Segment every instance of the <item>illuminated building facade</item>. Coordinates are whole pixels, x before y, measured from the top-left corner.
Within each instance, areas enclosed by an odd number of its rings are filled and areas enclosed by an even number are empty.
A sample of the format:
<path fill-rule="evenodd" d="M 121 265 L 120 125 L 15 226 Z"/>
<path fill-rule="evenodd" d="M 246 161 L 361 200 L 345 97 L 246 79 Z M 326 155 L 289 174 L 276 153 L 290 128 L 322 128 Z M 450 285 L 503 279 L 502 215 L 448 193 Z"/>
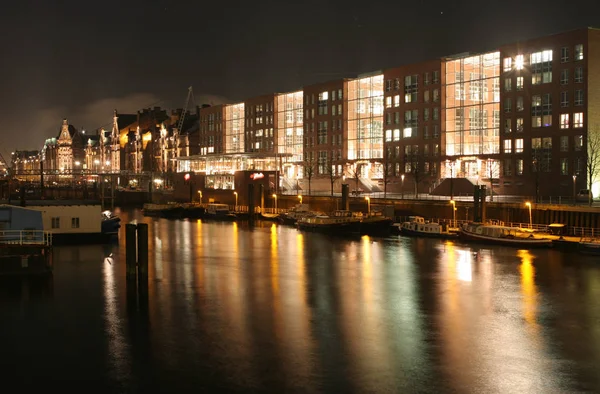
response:
<path fill-rule="evenodd" d="M 442 96 L 441 60 L 428 61 L 384 70 L 384 138 L 385 150 L 382 158 L 383 168 L 382 181 L 387 183 L 387 191 L 396 192 L 411 191 L 430 192 L 439 178 L 441 150 L 443 114 L 441 110 Z"/>
<path fill-rule="evenodd" d="M 39 179 L 38 173 L 40 172 L 39 151 L 19 150 L 12 153 L 11 162 L 11 167 L 14 175 L 17 179 L 25 181 L 35 181 Z M 2 171 L 2 175 L 4 175 L 4 171 Z"/>
<path fill-rule="evenodd" d="M 469 178 L 474 185 L 488 177 L 491 181 L 498 178 L 495 174 L 500 152 L 500 102 L 501 98 L 500 83 L 500 51 L 481 54 L 460 56 L 445 59 L 443 63 L 444 82 L 443 89 L 444 132 L 443 145 L 446 160 L 442 162 L 442 175 L 446 178 Z"/>
<path fill-rule="evenodd" d="M 276 116 L 276 122 L 277 126 L 275 130 L 277 139 L 276 145 L 281 164 L 280 168 L 282 176 L 285 180 L 297 179 L 300 174 L 298 173 L 299 165 L 303 161 L 304 143 L 304 132 L 303 91 L 297 91 L 277 95 Z"/>
<path fill-rule="evenodd" d="M 374 191 L 434 193 L 449 178 L 465 178 L 473 184 L 485 184 L 496 193 L 547 196 L 570 196 L 577 190 L 588 187 L 586 164 L 589 131 L 600 126 L 600 31 L 592 28 L 574 31 L 508 45 L 478 54 L 467 53 L 384 70 L 351 78 L 309 85 L 298 91 L 257 96 L 237 103 L 202 107 L 197 113 L 195 134 L 182 132 L 174 129 L 176 116 L 156 108 L 138 112 L 136 120 L 115 128 L 116 113 L 112 131 L 101 136 L 89 149 L 90 155 L 98 148 L 101 166 L 108 164 L 106 171 L 153 172 L 205 172 L 206 187 L 230 189 L 236 187 L 233 172 L 249 170 L 278 171 L 281 177 L 276 188 L 282 191 L 307 190 L 307 168 L 311 169 L 313 191 L 329 191 L 331 178 L 349 183 L 348 178 L 359 177 L 362 191 Z M 68 136 L 47 141 L 44 157 L 55 157 L 56 168 L 72 168 Z M 85 161 L 87 168 L 97 162 L 95 158 Z M 114 143 L 117 128 L 119 144 L 118 149 Z M 598 196 L 600 192 L 595 184 L 591 190 Z"/>
<path fill-rule="evenodd" d="M 501 101 L 500 142 L 501 157 L 498 184 L 504 194 L 551 195 L 570 196 L 578 191 L 589 187 L 586 165 L 588 133 L 597 132 L 600 127 L 600 30 L 583 29 L 569 32 L 507 45 L 500 48 L 501 69 L 500 76 Z M 600 196 L 599 174 L 595 174 L 591 189 L 595 197 Z"/>
<path fill-rule="evenodd" d="M 275 116 L 276 112 L 277 102 L 275 94 L 270 94 L 249 99 L 244 102 L 245 120 L 245 130 L 244 152 L 272 153 L 276 153 L 275 145 L 276 141 L 275 130 L 277 117 Z"/>

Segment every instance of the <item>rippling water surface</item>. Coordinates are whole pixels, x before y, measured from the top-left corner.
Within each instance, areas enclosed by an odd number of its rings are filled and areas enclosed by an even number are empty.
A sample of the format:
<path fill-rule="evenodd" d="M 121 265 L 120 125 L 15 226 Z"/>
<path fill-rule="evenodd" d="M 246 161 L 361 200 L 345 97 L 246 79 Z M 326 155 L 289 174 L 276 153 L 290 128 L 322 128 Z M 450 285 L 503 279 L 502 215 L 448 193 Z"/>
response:
<path fill-rule="evenodd" d="M 337 393 L 412 392 L 552 393 L 557 392 L 600 392 L 600 260 L 549 250 L 534 251 L 468 246 L 450 242 L 399 237 L 342 239 L 300 232 L 293 228 L 262 223 L 252 230 L 243 224 L 143 218 L 139 212 L 124 212 L 123 223 L 135 220 L 149 223 L 150 263 L 148 289 L 140 293 L 125 281 L 124 233 L 118 246 L 55 247 L 55 272 L 51 281 L 1 281 L 0 306 L 3 381 L 23 388 L 70 389 L 105 392 L 333 392 Z M 115 258 L 111 265 L 104 260 L 112 252 Z"/>

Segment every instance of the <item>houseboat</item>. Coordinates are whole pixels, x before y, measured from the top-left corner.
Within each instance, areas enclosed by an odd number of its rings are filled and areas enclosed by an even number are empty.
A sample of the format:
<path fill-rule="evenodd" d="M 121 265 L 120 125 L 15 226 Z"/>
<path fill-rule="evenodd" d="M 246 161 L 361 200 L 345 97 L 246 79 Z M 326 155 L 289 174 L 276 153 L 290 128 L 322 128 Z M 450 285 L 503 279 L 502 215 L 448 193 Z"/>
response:
<path fill-rule="evenodd" d="M 0 276 L 19 274 L 29 275 L 48 274 L 52 272 L 52 233 L 44 230 L 42 213 L 36 210 L 10 205 L 0 205 Z"/>
<path fill-rule="evenodd" d="M 279 215 L 278 220 L 281 224 L 292 225 L 296 225 L 297 221 L 301 218 L 306 217 L 317 216 L 318 213 L 310 211 L 308 204 L 298 204 L 286 212 Z"/>
<path fill-rule="evenodd" d="M 382 212 L 372 212 L 362 218 L 361 227 L 361 231 L 360 231 L 362 235 L 379 236 L 386 236 L 390 234 L 391 228 L 393 221 L 391 218 L 384 216 Z"/>
<path fill-rule="evenodd" d="M 473 223 L 469 223 L 460 228 L 459 235 L 461 240 L 473 242 L 478 242 L 501 245 L 526 248 L 543 247 L 548 247 L 552 246 L 552 239 L 546 238 L 536 237 L 533 232 L 524 229 L 493 224 Z"/>
<path fill-rule="evenodd" d="M 106 217 L 103 213 L 102 209 L 100 204 L 89 203 L 49 200 L 31 202 L 28 208 L 33 210 L 40 211 L 42 215 L 43 227 L 44 231 L 49 231 L 52 235 L 52 241 L 54 245 L 67 244 L 79 244 L 106 243 L 110 242 L 114 239 L 115 233 L 114 229 L 116 226 L 113 220 L 110 226 L 104 227 L 105 230 L 112 230 L 114 231 L 103 232 L 103 223 Z"/>
<path fill-rule="evenodd" d="M 598 239 L 584 239 L 579 242 L 579 246 L 578 249 L 581 253 L 593 255 L 600 255 L 600 240 Z"/>
<path fill-rule="evenodd" d="M 328 215 L 323 215 L 309 216 L 298 218 L 297 225 L 300 230 L 318 232 L 334 235 L 360 235 L 362 218 L 362 213 L 342 210 L 337 210 Z"/>
<path fill-rule="evenodd" d="M 228 221 L 232 221 L 236 220 L 237 216 L 231 212 L 227 204 L 214 203 L 210 203 L 205 206 L 206 210 L 204 214 L 204 218 L 213 220 Z"/>
<path fill-rule="evenodd" d="M 416 216 L 409 216 L 407 221 L 401 223 L 398 227 L 401 235 L 421 237 L 438 238 L 448 239 L 451 238 L 457 238 L 458 234 L 444 229 L 442 224 L 425 221 L 424 217 Z"/>

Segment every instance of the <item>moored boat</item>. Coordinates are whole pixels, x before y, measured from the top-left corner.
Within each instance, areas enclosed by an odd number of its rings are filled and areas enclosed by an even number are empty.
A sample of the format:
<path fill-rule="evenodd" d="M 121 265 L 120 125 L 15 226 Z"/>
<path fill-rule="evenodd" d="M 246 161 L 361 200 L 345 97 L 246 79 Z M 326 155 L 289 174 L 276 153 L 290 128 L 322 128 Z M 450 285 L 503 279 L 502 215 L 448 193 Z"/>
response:
<path fill-rule="evenodd" d="M 326 233 L 332 235 L 359 235 L 361 231 L 362 214 L 354 212 L 342 210 L 337 210 L 328 215 L 317 215 L 313 217 L 302 217 L 297 221 L 297 225 L 300 230 Z"/>
<path fill-rule="evenodd" d="M 210 203 L 205 206 L 206 210 L 204 214 L 204 218 L 208 219 L 224 221 L 233 221 L 237 219 L 236 215 L 230 211 L 228 204 Z"/>
<path fill-rule="evenodd" d="M 407 221 L 404 222 L 399 225 L 399 230 L 401 235 L 410 236 L 436 238 L 441 238 L 445 239 L 458 237 L 458 234 L 444 229 L 442 225 L 438 223 L 428 222 L 422 217 L 418 216 L 410 216 Z"/>
<path fill-rule="evenodd" d="M 386 236 L 390 234 L 392 223 L 393 225 L 393 220 L 383 215 L 382 212 L 372 212 L 362 218 L 360 234 L 364 235 L 377 236 Z"/>
<path fill-rule="evenodd" d="M 596 239 L 586 239 L 588 240 L 583 240 L 579 242 L 578 247 L 579 252 L 586 254 L 596 255 L 600 255 L 600 240 Z"/>
<path fill-rule="evenodd" d="M 520 228 L 497 225 L 478 223 L 469 223 L 461 227 L 459 234 L 461 240 L 473 242 L 477 242 L 527 248 L 540 247 L 550 247 L 552 244 L 552 239 L 536 237 L 534 233 Z"/>
<path fill-rule="evenodd" d="M 294 207 L 286 212 L 279 215 L 277 220 L 282 224 L 291 225 L 295 225 L 300 218 L 314 216 L 318 215 L 314 212 L 310 211 L 307 204 L 299 204 Z"/>
<path fill-rule="evenodd" d="M 119 230 L 121 226 L 120 221 L 121 221 L 120 217 L 108 210 L 102 212 L 101 231 L 104 234 L 111 236 L 118 236 Z"/>

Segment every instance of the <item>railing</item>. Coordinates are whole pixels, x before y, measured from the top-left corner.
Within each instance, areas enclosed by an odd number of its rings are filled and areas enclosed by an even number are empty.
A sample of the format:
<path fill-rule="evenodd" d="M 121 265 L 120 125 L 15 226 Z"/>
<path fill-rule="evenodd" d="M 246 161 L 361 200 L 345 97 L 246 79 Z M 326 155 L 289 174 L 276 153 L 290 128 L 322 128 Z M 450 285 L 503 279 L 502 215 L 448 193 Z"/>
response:
<path fill-rule="evenodd" d="M 8 244 L 13 245 L 27 245 L 52 246 L 52 233 L 48 231 L 38 230 L 5 230 L 0 232 L 0 245 L 4 245 Z"/>
<path fill-rule="evenodd" d="M 600 237 L 600 229 L 596 228 L 571 226 L 565 226 L 564 234 L 562 235 L 585 238 L 596 238 Z M 549 224 L 534 224 L 515 222 L 506 222 L 495 220 L 488 221 L 491 223 L 509 227 L 514 227 L 524 229 L 528 229 L 536 231 L 547 232 L 549 228 Z M 454 221 L 451 219 L 432 218 L 434 219 L 429 219 L 430 222 L 452 225 Z M 459 227 L 471 221 L 458 218 L 455 222 L 457 227 Z"/>
<path fill-rule="evenodd" d="M 415 196 L 414 189 L 410 190 L 407 188 L 404 193 L 392 192 L 368 192 L 350 193 L 350 198 L 363 198 L 365 197 L 395 200 L 449 201 L 452 200 L 473 202 L 473 195 L 457 194 L 452 197 L 441 195 L 434 195 L 427 193 L 419 193 Z M 521 203 L 530 202 L 540 204 L 578 206 L 589 206 L 588 200 L 571 196 L 540 196 L 536 202 L 535 196 L 496 195 L 493 196 L 487 195 L 485 200 L 489 203 Z M 302 195 L 306 198 L 315 197 L 324 197 L 331 196 L 331 191 L 318 191 L 312 190 L 309 196 L 307 188 L 299 191 L 293 190 L 280 191 L 279 194 L 284 195 Z M 333 197 L 341 197 L 341 192 L 334 192 Z M 599 207 L 600 205 L 596 199 L 591 206 Z"/>

